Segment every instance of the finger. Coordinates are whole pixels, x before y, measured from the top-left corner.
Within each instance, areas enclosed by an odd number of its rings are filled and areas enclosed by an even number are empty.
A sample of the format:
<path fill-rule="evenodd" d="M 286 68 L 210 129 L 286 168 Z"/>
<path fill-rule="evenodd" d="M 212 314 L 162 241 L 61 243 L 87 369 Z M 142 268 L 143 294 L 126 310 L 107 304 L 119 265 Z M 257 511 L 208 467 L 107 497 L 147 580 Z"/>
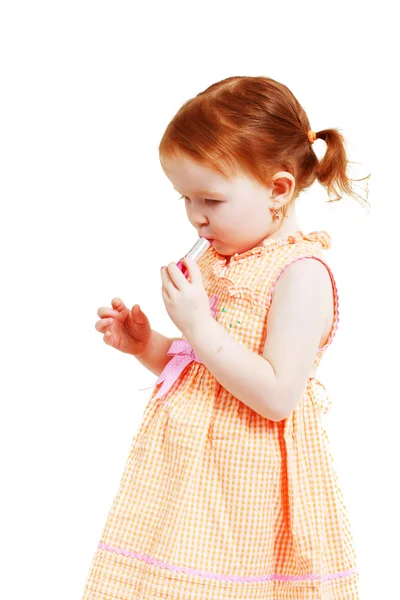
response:
<path fill-rule="evenodd" d="M 97 311 L 98 316 L 102 317 L 103 318 L 108 316 L 112 316 L 116 317 L 119 315 L 119 311 L 108 307 L 100 307 Z"/>
<path fill-rule="evenodd" d="M 161 277 L 163 286 L 169 291 L 173 285 L 173 282 L 171 276 L 169 272 L 169 268 L 164 266 L 161 269 Z"/>
<path fill-rule="evenodd" d="M 126 308 L 123 302 L 119 297 L 116 297 L 111 300 L 112 305 L 113 309 L 114 309 L 120 312 Z"/>
<path fill-rule="evenodd" d="M 95 323 L 95 327 L 97 331 L 104 333 L 104 331 L 108 328 L 113 324 L 114 320 L 113 318 L 103 318 Z"/>
<path fill-rule="evenodd" d="M 167 298 L 169 301 L 171 298 L 170 294 L 171 292 L 173 287 L 174 287 L 172 282 L 169 276 L 167 267 L 162 267 L 161 270 L 161 277 L 162 281 L 161 292 L 163 299 Z"/>
<path fill-rule="evenodd" d="M 135 304 L 132 308 L 131 310 L 131 314 L 136 324 L 140 326 L 141 325 L 147 325 L 148 319 L 147 317 L 140 308 L 139 304 Z"/>
<path fill-rule="evenodd" d="M 113 345 L 113 338 L 110 331 L 107 331 L 103 337 L 103 341 L 109 345 Z"/>
<path fill-rule="evenodd" d="M 163 285 L 161 289 L 161 294 L 165 302 L 166 301 L 170 301 L 171 299 L 171 297 L 164 285 Z"/>
<path fill-rule="evenodd" d="M 163 275 L 163 280 L 161 288 L 161 294 L 163 298 L 168 298 L 169 300 L 171 299 L 170 292 L 172 284 L 171 282 L 166 281 L 166 277 L 167 276 Z"/>
<path fill-rule="evenodd" d="M 185 257 L 182 261 L 187 269 L 192 283 L 196 283 L 202 280 L 202 276 L 200 270 L 196 261 L 189 257 Z"/>
<path fill-rule="evenodd" d="M 182 289 L 188 283 L 185 276 L 179 268 L 176 263 L 172 262 L 167 266 L 167 271 L 170 280 L 174 285 L 178 289 Z"/>

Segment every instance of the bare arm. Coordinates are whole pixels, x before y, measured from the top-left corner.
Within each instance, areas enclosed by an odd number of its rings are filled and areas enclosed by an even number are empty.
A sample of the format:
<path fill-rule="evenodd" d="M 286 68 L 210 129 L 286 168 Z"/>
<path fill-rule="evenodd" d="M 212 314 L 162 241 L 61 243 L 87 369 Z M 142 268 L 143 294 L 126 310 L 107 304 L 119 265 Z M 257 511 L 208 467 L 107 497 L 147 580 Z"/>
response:
<path fill-rule="evenodd" d="M 272 365 L 260 355 L 251 351 L 239 342 L 218 322 L 210 316 L 198 321 L 186 333 L 187 339 L 201 361 L 221 385 L 229 392 L 260 415 L 274 421 L 280 421 L 278 401 L 279 397 L 277 380 Z"/>
<path fill-rule="evenodd" d="M 254 353 L 241 344 L 218 322 L 210 316 L 197 320 L 185 336 L 201 361 L 221 385 L 233 395 L 263 417 L 278 422 L 288 417 L 296 407 L 302 397 L 312 370 L 317 351 L 323 341 L 323 333 L 328 309 L 333 301 L 332 296 L 332 283 L 326 267 L 312 257 L 305 260 L 299 260 L 287 267 L 278 280 L 267 318 L 267 334 L 262 354 Z"/>
<path fill-rule="evenodd" d="M 140 355 L 135 355 L 136 358 L 149 370 L 156 375 L 159 376 L 170 359 L 171 361 L 172 356 L 168 356 L 167 353 L 172 343 L 176 340 L 181 340 L 182 337 L 167 338 L 167 337 L 154 330 L 152 330 L 151 342 L 147 351 Z"/>

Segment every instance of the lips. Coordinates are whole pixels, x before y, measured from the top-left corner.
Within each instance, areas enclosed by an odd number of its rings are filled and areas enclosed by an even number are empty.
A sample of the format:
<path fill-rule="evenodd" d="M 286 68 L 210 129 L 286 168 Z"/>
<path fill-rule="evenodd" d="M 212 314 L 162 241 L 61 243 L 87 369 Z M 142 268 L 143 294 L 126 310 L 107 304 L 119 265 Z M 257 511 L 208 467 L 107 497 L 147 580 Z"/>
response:
<path fill-rule="evenodd" d="M 210 245 L 214 245 L 216 242 L 217 241 L 213 238 L 202 235 L 202 236 L 199 237 L 203 237 L 201 238 L 206 239 L 209 243 Z"/>

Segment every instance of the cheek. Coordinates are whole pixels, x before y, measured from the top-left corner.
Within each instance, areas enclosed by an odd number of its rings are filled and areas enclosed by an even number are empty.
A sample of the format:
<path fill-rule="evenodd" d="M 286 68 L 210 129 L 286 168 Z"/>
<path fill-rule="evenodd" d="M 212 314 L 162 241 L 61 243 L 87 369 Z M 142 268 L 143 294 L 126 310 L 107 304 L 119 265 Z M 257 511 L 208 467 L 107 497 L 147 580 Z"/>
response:
<path fill-rule="evenodd" d="M 226 215 L 226 225 L 227 229 L 234 231 L 242 230 L 247 227 L 247 224 L 249 220 L 249 215 L 246 208 L 239 211 L 237 210 Z"/>
<path fill-rule="evenodd" d="M 215 222 L 218 222 L 224 224 L 226 223 L 228 227 L 232 228 L 236 228 L 240 224 L 242 220 L 244 215 L 246 214 L 246 210 L 242 208 L 239 211 L 238 207 L 234 207 L 231 205 L 226 204 L 214 212 L 213 217 Z"/>
<path fill-rule="evenodd" d="M 251 229 L 262 227 L 267 223 L 268 217 L 268 213 L 266 208 L 262 206 L 249 204 L 249 205 L 244 207 L 239 217 L 239 222 L 246 223 L 247 227 Z"/>

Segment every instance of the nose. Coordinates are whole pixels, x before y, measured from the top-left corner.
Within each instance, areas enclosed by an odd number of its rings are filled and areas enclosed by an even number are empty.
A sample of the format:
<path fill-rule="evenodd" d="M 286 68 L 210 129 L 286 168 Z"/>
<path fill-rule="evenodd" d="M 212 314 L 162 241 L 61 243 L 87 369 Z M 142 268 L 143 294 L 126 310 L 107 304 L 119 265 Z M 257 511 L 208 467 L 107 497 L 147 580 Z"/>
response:
<path fill-rule="evenodd" d="M 194 227 L 198 230 L 205 228 L 208 224 L 208 219 L 201 207 L 196 207 L 192 205 L 188 210 L 188 215 L 190 220 Z"/>

